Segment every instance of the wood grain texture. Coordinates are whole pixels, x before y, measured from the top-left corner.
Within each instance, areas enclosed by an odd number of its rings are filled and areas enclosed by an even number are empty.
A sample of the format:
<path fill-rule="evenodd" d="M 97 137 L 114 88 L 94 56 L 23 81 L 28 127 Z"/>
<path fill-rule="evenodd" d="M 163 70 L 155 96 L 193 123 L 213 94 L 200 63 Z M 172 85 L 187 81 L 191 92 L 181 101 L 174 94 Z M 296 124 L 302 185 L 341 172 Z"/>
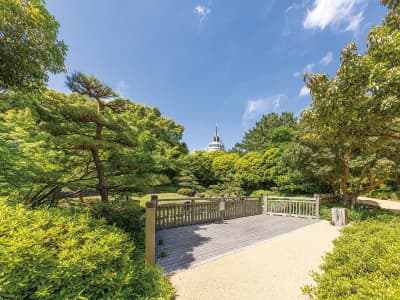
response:
<path fill-rule="evenodd" d="M 262 214 L 248 217 L 226 220 L 223 224 L 217 223 L 193 225 L 189 226 L 168 229 L 157 231 L 156 236 L 156 255 L 158 263 L 162 266 L 167 273 L 175 272 L 216 258 L 266 240 L 316 222 L 318 221 L 314 219 L 294 218 Z M 162 252 L 168 256 L 162 258 L 158 258 Z M 162 240 L 162 245 L 159 245 L 158 240 Z"/>

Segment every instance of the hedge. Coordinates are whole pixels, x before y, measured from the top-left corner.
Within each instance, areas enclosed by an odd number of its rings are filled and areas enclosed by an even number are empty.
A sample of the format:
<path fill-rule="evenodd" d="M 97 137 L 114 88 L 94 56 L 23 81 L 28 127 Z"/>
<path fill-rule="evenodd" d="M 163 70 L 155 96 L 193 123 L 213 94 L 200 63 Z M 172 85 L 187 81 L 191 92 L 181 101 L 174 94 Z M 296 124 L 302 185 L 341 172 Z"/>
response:
<path fill-rule="evenodd" d="M 0 202 L 0 299 L 170 299 L 172 290 L 168 282 L 158 268 L 148 268 L 144 266 L 142 261 L 134 261 L 133 256 L 134 245 L 128 234 L 113 226 L 106 225 L 103 221 L 94 219 L 90 214 L 76 213 L 63 209 L 42 209 L 32 210 L 19 205 L 13 208 Z"/>
<path fill-rule="evenodd" d="M 400 216 L 395 216 L 384 215 L 372 218 L 351 225 L 344 228 L 340 237 L 334 241 L 334 247 L 333 251 L 327 254 L 321 267 L 322 273 L 314 273 L 313 276 L 317 284 L 316 286 L 306 286 L 303 291 L 312 299 L 399 299 L 400 289 Z"/>
<path fill-rule="evenodd" d="M 195 191 L 189 188 L 181 188 L 176 192 L 179 194 L 191 197 L 195 195 Z"/>

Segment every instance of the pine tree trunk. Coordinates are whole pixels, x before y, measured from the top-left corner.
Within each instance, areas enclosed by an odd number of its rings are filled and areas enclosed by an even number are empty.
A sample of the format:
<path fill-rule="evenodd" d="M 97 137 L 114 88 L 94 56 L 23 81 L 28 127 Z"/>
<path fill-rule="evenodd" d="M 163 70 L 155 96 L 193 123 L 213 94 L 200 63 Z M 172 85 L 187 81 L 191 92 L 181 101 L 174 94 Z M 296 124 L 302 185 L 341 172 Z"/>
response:
<path fill-rule="evenodd" d="M 99 152 L 99 150 L 96 146 L 96 148 L 92 150 L 92 153 L 96 168 L 98 177 L 98 186 L 97 188 L 99 192 L 101 197 L 102 203 L 108 203 L 108 189 L 103 165 L 100 159 Z M 103 125 L 97 122 L 96 127 L 96 133 L 95 138 L 98 142 L 102 140 L 102 135 Z M 97 99 L 99 107 L 98 107 L 100 116 L 104 114 L 104 107 L 103 103 L 99 100 Z"/>
<path fill-rule="evenodd" d="M 105 177 L 104 170 L 102 163 L 100 159 L 98 149 L 94 149 L 96 150 L 92 150 L 92 153 L 97 172 L 98 178 L 98 183 L 97 190 L 99 191 L 101 198 L 102 203 L 108 203 L 108 190 Z"/>

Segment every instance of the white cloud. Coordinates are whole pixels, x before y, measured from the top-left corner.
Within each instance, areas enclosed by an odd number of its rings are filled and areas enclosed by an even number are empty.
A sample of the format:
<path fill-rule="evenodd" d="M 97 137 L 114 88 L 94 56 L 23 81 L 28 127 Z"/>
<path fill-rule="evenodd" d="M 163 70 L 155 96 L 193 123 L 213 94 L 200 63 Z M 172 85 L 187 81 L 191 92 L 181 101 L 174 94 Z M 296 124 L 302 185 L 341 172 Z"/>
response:
<path fill-rule="evenodd" d="M 300 89 L 299 96 L 301 96 L 302 97 L 310 95 L 310 91 L 308 87 L 304 86 Z"/>
<path fill-rule="evenodd" d="M 332 52 L 328 52 L 325 56 L 321 58 L 320 63 L 320 64 L 327 65 L 331 63 L 333 59 L 333 55 Z"/>
<path fill-rule="evenodd" d="M 272 112 L 278 112 L 280 108 L 280 103 L 282 99 L 286 95 L 280 94 L 271 97 L 248 100 L 247 102 L 245 111 L 243 115 L 243 125 L 248 128 L 249 123 L 257 119 L 263 115 Z"/>
<path fill-rule="evenodd" d="M 367 0 L 315 0 L 311 10 L 308 9 L 303 25 L 305 29 L 311 29 L 318 28 L 323 30 L 329 25 L 337 28 L 345 26 L 345 31 L 357 31 L 363 19 L 363 15 L 367 5 Z"/>
<path fill-rule="evenodd" d="M 117 84 L 115 91 L 121 96 L 119 97 L 126 97 L 126 93 L 129 88 L 128 84 L 123 80 L 120 80 Z"/>
<path fill-rule="evenodd" d="M 208 15 L 212 12 L 211 11 L 210 7 L 208 7 L 204 5 L 198 5 L 193 9 L 193 13 L 199 18 L 199 22 L 202 23 L 207 20 Z"/>
<path fill-rule="evenodd" d="M 363 12 L 361 12 L 355 16 L 352 17 L 352 19 L 346 28 L 345 31 L 356 31 L 358 30 L 360 25 L 364 18 L 363 16 Z"/>
<path fill-rule="evenodd" d="M 303 74 L 303 72 L 312 73 L 313 69 L 315 65 L 316 64 L 311 63 L 313 64 L 309 64 L 305 66 L 303 71 L 301 72 L 299 71 L 294 72 L 293 75 L 294 77 L 298 77 Z"/>
<path fill-rule="evenodd" d="M 315 65 L 313 64 L 309 64 L 305 67 L 305 71 L 308 72 L 310 72 L 311 73 Z"/>

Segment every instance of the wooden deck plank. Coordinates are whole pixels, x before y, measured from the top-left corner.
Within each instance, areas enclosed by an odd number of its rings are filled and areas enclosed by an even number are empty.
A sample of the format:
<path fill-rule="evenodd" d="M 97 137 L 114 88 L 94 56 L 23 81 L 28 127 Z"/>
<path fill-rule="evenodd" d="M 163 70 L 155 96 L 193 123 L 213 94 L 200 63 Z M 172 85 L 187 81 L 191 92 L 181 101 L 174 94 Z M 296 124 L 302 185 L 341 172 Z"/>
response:
<path fill-rule="evenodd" d="M 222 224 L 218 223 L 192 225 L 188 226 L 161 230 L 156 233 L 156 256 L 158 257 L 161 252 L 165 252 L 167 256 L 163 258 L 159 258 L 158 262 L 164 269 L 168 273 L 174 272 L 183 269 L 189 268 L 193 266 L 231 252 L 237 251 L 248 246 L 277 236 L 316 222 L 318 220 L 291 217 L 277 216 L 272 216 L 265 214 L 235 219 L 227 220 Z M 158 240 L 163 240 L 163 244 L 158 246 Z"/>

